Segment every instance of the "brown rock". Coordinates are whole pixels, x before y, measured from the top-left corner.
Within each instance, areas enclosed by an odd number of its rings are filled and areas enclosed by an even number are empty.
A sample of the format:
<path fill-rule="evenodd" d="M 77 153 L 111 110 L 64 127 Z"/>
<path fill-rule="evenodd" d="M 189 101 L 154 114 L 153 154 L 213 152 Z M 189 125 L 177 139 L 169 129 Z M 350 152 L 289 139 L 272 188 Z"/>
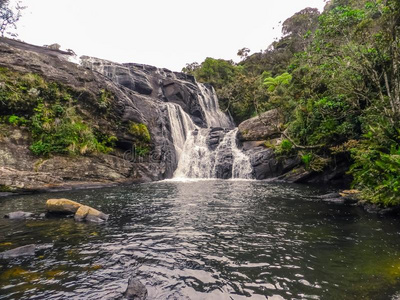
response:
<path fill-rule="evenodd" d="M 78 211 L 77 210 L 83 205 L 79 203 L 68 199 L 62 198 L 60 199 L 48 199 L 46 203 L 46 207 L 48 212 L 55 213 L 74 214 Z"/>
<path fill-rule="evenodd" d="M 75 221 L 84 221 L 89 211 L 90 207 L 89 207 L 85 205 L 81 205 L 76 212 L 74 217 Z"/>
<path fill-rule="evenodd" d="M 95 209 L 88 206 L 82 205 L 76 212 L 74 217 L 76 221 L 83 221 L 100 222 L 107 221 L 109 216 Z"/>

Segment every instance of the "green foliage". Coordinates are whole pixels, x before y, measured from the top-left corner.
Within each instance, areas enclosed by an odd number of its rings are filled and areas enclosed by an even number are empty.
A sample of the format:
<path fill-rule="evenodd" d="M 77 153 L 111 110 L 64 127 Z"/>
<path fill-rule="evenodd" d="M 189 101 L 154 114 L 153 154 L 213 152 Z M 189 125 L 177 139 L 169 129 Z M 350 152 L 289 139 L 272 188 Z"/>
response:
<path fill-rule="evenodd" d="M 27 121 L 24 117 L 20 117 L 15 115 L 12 115 L 8 117 L 8 123 L 15 126 L 21 126 L 26 124 L 27 122 Z"/>
<path fill-rule="evenodd" d="M 141 123 L 130 122 L 129 125 L 128 132 L 136 138 L 136 139 L 145 143 L 149 143 L 151 141 L 151 137 L 148 129 L 146 125 Z"/>
<path fill-rule="evenodd" d="M 282 142 L 275 147 L 275 154 L 279 156 L 283 156 L 291 154 L 294 149 L 293 146 L 292 142 L 291 142 L 287 139 L 283 139 Z"/>
<path fill-rule="evenodd" d="M 150 147 L 147 145 L 142 145 L 138 144 L 140 145 L 135 145 L 135 154 L 140 157 L 143 157 L 147 155 L 150 151 Z"/>
<path fill-rule="evenodd" d="M 209 83 L 213 85 L 215 89 L 219 89 L 228 83 L 233 82 L 235 75 L 241 70 L 231 61 L 226 61 L 226 60 L 210 58 L 208 57 L 199 65 L 196 63 L 189 64 L 181 71 L 194 75 L 199 82 L 204 82 Z"/>
<path fill-rule="evenodd" d="M 310 165 L 312 158 L 312 154 L 310 153 L 305 153 L 307 154 L 303 154 L 301 157 L 302 162 L 305 164 L 306 168 L 309 168 L 310 166 Z"/>
<path fill-rule="evenodd" d="M 129 122 L 128 127 L 128 132 L 133 136 L 135 140 L 134 147 L 135 154 L 142 157 L 147 155 L 150 151 L 151 147 L 150 148 L 151 137 L 150 133 L 146 125 L 141 123 Z"/>
<path fill-rule="evenodd" d="M 264 79 L 264 84 L 267 88 L 270 93 L 273 93 L 278 87 L 282 86 L 289 85 L 292 79 L 292 75 L 290 75 L 290 74 L 286 72 L 276 77 L 268 77 Z"/>
<path fill-rule="evenodd" d="M 30 148 L 33 153 L 37 155 L 42 155 L 46 156 L 52 153 L 68 154 L 73 155 L 82 155 L 97 152 L 108 153 L 113 149 L 108 145 L 112 144 L 112 139 L 109 138 L 99 141 L 90 126 L 84 123 L 83 119 L 77 115 L 73 107 L 67 108 L 61 116 L 57 119 L 58 110 L 53 110 L 58 107 L 53 105 L 53 109 L 45 106 L 44 104 L 39 104 L 35 111 L 36 113 L 33 115 L 31 128 L 33 137 L 35 141 Z"/>
<path fill-rule="evenodd" d="M 114 146 L 116 138 L 97 130 L 77 112 L 77 102 L 75 98 L 76 92 L 57 83 L 45 81 L 42 77 L 35 74 L 21 74 L 5 68 L 0 68 L 0 117 L 6 118 L 7 123 L 16 126 L 25 125 L 30 130 L 33 140 L 30 150 L 37 155 L 49 156 L 51 154 L 83 155 L 97 152 L 106 153 L 110 152 Z M 107 91 L 101 90 L 100 103 L 109 103 L 111 96 Z"/>
<path fill-rule="evenodd" d="M 393 144 L 389 151 L 386 149 L 378 146 L 372 147 L 367 143 L 361 148 L 353 149 L 352 153 L 355 161 L 351 168 L 350 172 L 354 177 L 354 182 L 353 186 L 362 189 L 363 198 L 374 203 L 382 204 L 386 206 L 396 205 L 400 205 L 400 149 L 399 144 Z"/>
<path fill-rule="evenodd" d="M 101 89 L 100 94 L 98 101 L 99 107 L 103 109 L 107 109 L 109 106 L 113 98 L 113 95 L 108 91 L 104 89 Z"/>
<path fill-rule="evenodd" d="M 285 118 L 287 133 L 297 146 L 286 140 L 274 148 L 277 155 L 299 155 L 308 170 L 321 171 L 334 160 L 335 156 L 351 157 L 353 165 L 350 172 L 354 179 L 353 185 L 362 190 L 365 199 L 384 205 L 400 204 L 399 195 L 400 104 L 400 0 L 379 1 L 355 0 L 331 0 L 321 15 L 314 9 L 305 9 L 283 22 L 283 37 L 271 45 L 267 50 L 249 55 L 246 48 L 239 50 L 242 60 L 238 65 L 208 58 L 204 63 L 193 65 L 191 73 L 199 80 L 211 82 L 216 89 L 222 108 L 229 110 L 237 123 L 266 110 L 276 107 Z"/>

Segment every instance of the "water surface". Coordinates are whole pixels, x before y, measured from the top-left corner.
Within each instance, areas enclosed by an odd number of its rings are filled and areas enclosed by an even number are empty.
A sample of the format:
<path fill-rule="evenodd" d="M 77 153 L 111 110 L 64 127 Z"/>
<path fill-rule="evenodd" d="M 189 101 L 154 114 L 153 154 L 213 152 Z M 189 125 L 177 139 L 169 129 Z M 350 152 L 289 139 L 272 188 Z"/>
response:
<path fill-rule="evenodd" d="M 369 214 L 357 207 L 317 202 L 315 196 L 326 192 L 313 187 L 252 181 L 213 180 L 215 181 L 162 182 L 125 187 L 0 198 L 0 214 L 20 210 L 42 213 L 47 198 L 64 197 L 92 206 L 110 214 L 110 221 L 103 225 L 76 222 L 72 219 L 40 219 L 20 221 L 0 219 L 0 251 L 33 243 L 53 246 L 36 252 L 36 256 L 0 261 L 0 299 L 118 299 L 127 286 L 127 279 L 133 274 L 147 287 L 150 299 L 398 299 L 400 288 L 400 223 L 397 219 Z"/>

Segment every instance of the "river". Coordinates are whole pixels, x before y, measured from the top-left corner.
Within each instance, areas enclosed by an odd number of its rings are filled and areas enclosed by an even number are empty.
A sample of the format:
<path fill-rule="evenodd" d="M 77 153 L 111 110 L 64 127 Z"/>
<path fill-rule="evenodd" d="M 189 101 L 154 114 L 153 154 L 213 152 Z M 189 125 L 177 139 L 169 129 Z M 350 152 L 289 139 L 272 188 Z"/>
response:
<path fill-rule="evenodd" d="M 124 187 L 51 193 L 0 198 L 0 214 L 19 210 L 43 213 L 46 199 L 65 197 L 91 206 L 111 215 L 107 224 L 76 223 L 72 218 L 37 219 L 20 221 L 0 219 L 0 252 L 32 243 L 49 246 L 37 252 L 35 256 L 0 261 L 0 299 L 118 299 L 127 286 L 127 279 L 133 275 L 147 286 L 150 299 L 400 299 L 400 225 L 398 219 L 369 214 L 358 207 L 318 202 L 315 197 L 328 191 L 311 186 L 244 180 L 189 180 L 184 182 L 166 181 Z"/>

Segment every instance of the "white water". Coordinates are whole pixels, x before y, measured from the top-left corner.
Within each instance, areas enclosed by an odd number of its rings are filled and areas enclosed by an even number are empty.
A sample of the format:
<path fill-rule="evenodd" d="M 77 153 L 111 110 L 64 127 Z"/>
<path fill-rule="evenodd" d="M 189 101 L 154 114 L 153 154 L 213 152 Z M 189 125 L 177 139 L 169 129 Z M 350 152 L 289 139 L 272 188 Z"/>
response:
<path fill-rule="evenodd" d="M 226 133 L 223 139 L 214 151 L 210 150 L 207 143 L 207 138 L 210 132 L 210 129 L 202 129 L 191 133 L 186 142 L 180 159 L 178 165 L 177 169 L 174 174 L 174 178 L 179 178 L 183 179 L 190 178 L 201 178 L 206 179 L 217 178 L 218 171 L 219 167 L 227 161 L 232 164 L 232 178 L 251 179 L 252 177 L 252 169 L 249 157 L 244 154 L 237 146 L 236 140 L 237 128 Z M 232 156 L 230 160 L 230 155 Z"/>
<path fill-rule="evenodd" d="M 232 178 L 252 179 L 252 167 L 249 156 L 245 155 L 237 146 L 236 139 L 238 128 L 236 128 L 225 135 L 225 139 L 229 139 L 231 147 L 233 157 L 232 174 Z"/>
<path fill-rule="evenodd" d="M 189 116 L 179 105 L 172 103 L 166 103 L 170 122 L 171 132 L 177 157 L 178 165 L 174 175 L 174 179 L 182 180 L 191 179 L 207 179 L 216 178 L 221 171 L 222 165 L 232 164 L 232 178 L 251 179 L 252 169 L 249 157 L 242 152 L 237 146 L 236 139 L 238 128 L 228 131 L 222 140 L 214 151 L 209 148 L 207 140 L 211 131 L 210 127 L 233 128 L 234 124 L 232 120 L 224 113 L 220 110 L 217 97 L 213 89 L 209 89 L 202 84 L 198 84 L 200 93 L 198 99 L 204 113 L 206 123 L 208 128 L 200 128 L 194 124 L 192 120 Z"/>
<path fill-rule="evenodd" d="M 189 116 L 182 108 L 179 104 L 171 103 L 167 102 L 166 104 L 169 118 L 170 121 L 171 133 L 173 140 L 176 153 L 177 160 L 178 162 L 180 158 L 185 145 L 186 140 L 189 133 L 196 129 L 197 127 Z"/>
<path fill-rule="evenodd" d="M 204 112 L 205 116 L 205 120 L 207 124 L 207 127 L 215 127 L 230 128 L 234 127 L 234 124 L 230 118 L 224 113 L 220 110 L 219 106 L 218 99 L 215 92 L 212 87 L 209 90 L 204 84 L 198 83 L 198 87 L 201 93 L 199 95 L 199 102 Z"/>

